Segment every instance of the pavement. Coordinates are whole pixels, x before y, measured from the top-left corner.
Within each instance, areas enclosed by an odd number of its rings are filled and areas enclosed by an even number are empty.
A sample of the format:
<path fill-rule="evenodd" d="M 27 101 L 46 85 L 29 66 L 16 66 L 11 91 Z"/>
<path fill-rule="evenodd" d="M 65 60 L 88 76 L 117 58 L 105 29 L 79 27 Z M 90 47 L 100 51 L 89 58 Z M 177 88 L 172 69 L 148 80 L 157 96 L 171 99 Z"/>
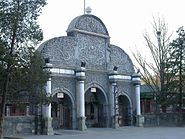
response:
<path fill-rule="evenodd" d="M 84 131 L 72 130 L 55 130 L 55 135 L 26 135 L 22 136 L 22 138 L 27 139 L 185 139 L 185 127 L 134 127 L 131 126 L 127 127 L 121 127 L 116 129 L 108 128 L 90 128 Z"/>

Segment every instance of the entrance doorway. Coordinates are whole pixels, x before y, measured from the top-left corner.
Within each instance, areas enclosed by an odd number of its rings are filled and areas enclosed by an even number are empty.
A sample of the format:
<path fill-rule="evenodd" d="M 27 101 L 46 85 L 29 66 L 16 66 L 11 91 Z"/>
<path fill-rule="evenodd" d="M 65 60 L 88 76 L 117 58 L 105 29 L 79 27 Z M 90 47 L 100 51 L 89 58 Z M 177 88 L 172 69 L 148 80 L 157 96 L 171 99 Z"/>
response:
<path fill-rule="evenodd" d="M 85 109 L 86 123 L 87 127 L 106 127 L 106 122 L 107 112 L 106 107 L 107 109 L 106 101 L 105 97 L 102 91 L 98 88 L 94 88 L 94 89 L 91 88 L 87 90 L 85 94 Z"/>
<path fill-rule="evenodd" d="M 52 115 L 53 121 L 52 125 L 54 129 L 71 129 L 72 127 L 72 104 L 70 98 L 67 94 L 63 93 L 63 97 L 61 98 L 57 97 L 57 95 L 56 93 L 53 97 L 52 108 Z"/>
<path fill-rule="evenodd" d="M 127 97 L 128 96 L 122 95 L 121 94 L 118 98 L 119 112 L 119 116 L 118 120 L 119 122 L 119 126 L 127 126 L 131 125 L 131 110 L 130 103 Z"/>

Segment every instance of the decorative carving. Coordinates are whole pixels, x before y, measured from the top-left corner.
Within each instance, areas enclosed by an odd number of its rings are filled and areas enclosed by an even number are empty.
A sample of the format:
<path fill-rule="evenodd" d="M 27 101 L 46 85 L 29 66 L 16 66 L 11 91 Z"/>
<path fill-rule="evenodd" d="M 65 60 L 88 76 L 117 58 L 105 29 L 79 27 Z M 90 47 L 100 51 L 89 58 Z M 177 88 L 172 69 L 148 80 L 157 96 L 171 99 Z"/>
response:
<path fill-rule="evenodd" d="M 106 69 L 105 64 L 106 66 L 106 61 L 105 57 L 106 51 L 105 39 L 93 36 L 86 35 L 80 34 L 79 36 L 78 34 L 79 55 L 79 59 L 86 62 L 87 64 L 87 68 L 92 69 L 99 69 L 104 70 Z"/>
<path fill-rule="evenodd" d="M 86 77 L 85 84 L 97 83 L 99 85 L 107 92 L 109 92 L 109 85 L 110 85 L 107 71 L 113 71 L 114 66 L 118 67 L 118 72 L 123 74 L 132 75 L 134 72 L 133 64 L 128 55 L 120 48 L 116 46 L 109 44 L 109 40 L 106 38 L 97 36 L 90 33 L 88 34 L 77 32 L 73 32 L 71 36 L 61 37 L 55 38 L 48 41 L 43 44 L 44 46 L 42 52 L 43 56 L 47 58 L 49 57 L 51 62 L 54 67 L 63 68 L 68 68 L 77 69 L 80 65 L 82 61 L 86 63 Z M 69 32 L 75 29 L 77 29 L 100 34 L 108 35 L 107 30 L 102 21 L 98 18 L 92 15 L 83 15 L 78 17 L 73 20 L 69 26 Z M 52 90 L 59 87 L 66 88 L 75 95 L 76 87 L 76 79 L 67 77 L 52 77 Z M 129 93 L 133 92 L 132 91 L 132 84 L 124 82 L 120 84 L 119 88 Z"/>
<path fill-rule="evenodd" d="M 118 84 L 118 88 L 119 92 L 124 92 L 130 96 L 131 96 L 131 94 L 133 91 L 133 87 L 132 82 L 128 82 L 124 81 L 126 82 L 119 82 Z"/>
<path fill-rule="evenodd" d="M 86 62 L 87 61 L 93 64 L 95 64 L 99 62 L 102 62 L 103 57 L 104 58 L 102 50 L 101 52 L 99 48 L 98 49 L 99 46 L 94 47 L 96 46 L 86 46 L 80 50 L 81 57 L 83 60 L 84 58 Z"/>
<path fill-rule="evenodd" d="M 76 26 L 78 29 L 84 30 L 90 32 L 92 32 L 100 34 L 108 35 L 107 32 L 107 30 L 103 23 L 102 24 L 101 20 L 94 16 L 90 15 L 86 16 L 82 16 L 81 19 L 80 17 Z"/>
<path fill-rule="evenodd" d="M 72 95 L 73 93 L 73 98 L 75 98 L 74 95 L 75 97 L 76 87 L 76 82 L 75 78 L 71 78 L 59 77 L 52 77 L 52 92 L 59 88 L 60 87 L 61 88 L 65 88 L 69 90 L 69 93 L 70 91 Z"/>
<path fill-rule="evenodd" d="M 109 74 L 111 70 L 113 73 L 113 67 L 116 66 L 119 74 L 123 74 L 132 75 L 134 72 L 133 64 L 128 55 L 120 48 L 116 46 L 110 45 L 108 34 L 108 32 L 105 26 L 101 20 L 97 17 L 92 15 L 83 15 L 74 19 L 70 24 L 67 31 L 69 36 L 54 38 L 43 43 L 39 48 L 44 59 L 45 58 L 49 58 L 51 63 L 52 63 L 54 68 L 77 70 L 81 67 L 80 66 L 87 68 L 85 74 L 86 75 L 85 86 L 86 90 L 90 85 L 94 84 L 101 88 L 106 95 L 108 99 L 111 99 L 110 92 L 112 95 L 111 84 L 109 81 Z M 76 82 L 77 78 L 70 76 L 63 76 L 64 74 L 58 76 L 53 74 L 52 81 L 52 94 L 56 90 L 60 88 L 66 89 L 71 95 L 74 100 L 74 108 L 76 108 Z M 131 98 L 135 98 L 134 92 L 134 88 L 132 82 L 122 81 L 124 82 L 118 82 L 118 90 L 122 92 L 126 92 Z M 85 67 L 83 64 L 81 65 L 81 62 L 85 62 L 86 63 Z M 112 103 L 108 103 L 107 108 Z M 107 113 L 110 113 L 109 109 L 107 109 Z M 132 99 L 133 103 L 136 100 Z M 73 122 L 78 122 L 73 119 Z"/>
<path fill-rule="evenodd" d="M 60 57 L 61 60 L 65 60 L 66 61 L 71 59 L 70 52 L 69 50 L 64 50 L 62 46 L 61 48 L 58 47 L 57 46 L 56 51 L 59 53 L 55 56 L 58 57 Z M 58 59 L 56 59 L 56 61 L 61 61 Z"/>
<path fill-rule="evenodd" d="M 110 62 L 108 65 L 108 69 L 111 70 L 112 70 L 114 66 L 117 66 L 118 68 L 119 73 L 131 75 L 134 73 L 134 67 L 132 62 L 128 55 L 120 48 L 116 46 L 112 45 L 109 47 L 111 47 Z"/>
<path fill-rule="evenodd" d="M 48 41 L 44 45 L 42 52 L 44 56 L 45 57 L 49 57 L 51 62 L 52 63 L 54 67 L 66 67 L 67 65 L 70 66 L 75 66 L 75 52 L 76 42 L 74 37 L 58 37 L 60 38 L 55 38 Z"/>
<path fill-rule="evenodd" d="M 108 89 L 109 84 L 108 86 L 109 82 L 108 77 L 106 73 L 104 73 L 98 72 L 100 73 L 96 72 L 97 73 L 93 72 L 87 72 L 86 75 L 86 82 L 85 83 L 87 84 L 96 83 L 100 85 L 107 93 L 109 88 Z"/>

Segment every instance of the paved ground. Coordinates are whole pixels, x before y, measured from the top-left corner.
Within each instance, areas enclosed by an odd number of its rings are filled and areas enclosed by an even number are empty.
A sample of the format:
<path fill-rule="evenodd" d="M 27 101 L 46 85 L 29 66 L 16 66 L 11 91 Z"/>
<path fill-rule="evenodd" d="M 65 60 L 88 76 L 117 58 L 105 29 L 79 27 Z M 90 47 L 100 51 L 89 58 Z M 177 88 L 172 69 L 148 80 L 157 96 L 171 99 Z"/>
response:
<path fill-rule="evenodd" d="M 56 133 L 56 135 L 49 136 L 43 135 L 30 135 L 24 136 L 24 139 L 185 139 L 185 127 L 149 127 L 145 128 L 133 127 L 122 127 L 117 129 L 107 128 L 92 128 L 88 129 L 85 131 L 67 130 L 61 130 L 55 131 Z"/>

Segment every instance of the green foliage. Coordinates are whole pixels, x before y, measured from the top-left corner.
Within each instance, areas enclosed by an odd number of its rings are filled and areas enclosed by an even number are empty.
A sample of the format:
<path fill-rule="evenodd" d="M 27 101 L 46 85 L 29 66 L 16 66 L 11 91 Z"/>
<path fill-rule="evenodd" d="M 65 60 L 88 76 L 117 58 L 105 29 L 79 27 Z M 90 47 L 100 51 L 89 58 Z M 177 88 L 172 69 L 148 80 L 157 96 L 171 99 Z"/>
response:
<path fill-rule="evenodd" d="M 31 95 L 30 98 L 32 102 L 32 103 L 36 104 L 41 103 L 48 103 L 50 100 L 50 98 L 46 96 L 45 87 L 46 82 L 49 77 L 48 73 L 45 71 L 43 71 L 43 67 L 45 63 L 44 62 L 39 53 L 35 52 L 33 56 L 31 58 L 30 70 L 28 72 L 27 76 L 28 84 L 27 88 L 29 88 L 29 91 Z"/>
<path fill-rule="evenodd" d="M 180 27 L 177 31 L 178 37 L 170 43 L 170 57 L 169 61 L 168 61 L 171 66 L 171 68 L 174 72 L 178 76 L 181 69 L 184 74 L 185 70 L 185 33 L 183 27 Z M 181 66 L 183 67 L 180 67 Z"/>
<path fill-rule="evenodd" d="M 41 12 L 41 8 L 46 5 L 46 0 L 1 0 L 0 3 L 0 92 L 2 100 L 1 104 L 0 115 L 0 138 L 2 138 L 3 126 L 3 122 L 5 111 L 5 104 L 9 101 L 24 99 L 32 99 L 37 98 L 37 92 L 44 94 L 44 84 L 47 78 L 46 73 L 42 71 L 43 63 L 38 54 L 34 53 L 34 48 L 43 38 L 43 33 L 38 24 L 37 23 L 37 19 Z"/>
<path fill-rule="evenodd" d="M 19 97 L 19 92 L 24 91 L 32 92 L 36 90 L 41 85 L 43 89 L 43 85 L 46 80 L 45 74 L 42 69 L 43 63 L 41 58 L 38 54 L 34 53 L 34 47 L 43 39 L 43 35 L 42 31 L 37 23 L 37 19 L 41 12 L 41 8 L 46 4 L 46 0 L 4 0 L 0 2 L 0 60 L 0 71 L 1 75 L 0 82 L 0 89 L 1 93 L 7 92 L 8 98 L 14 98 Z M 5 89 L 5 84 L 8 84 L 8 89 Z M 8 76 L 8 80 L 6 80 Z"/>
<path fill-rule="evenodd" d="M 47 97 L 45 91 L 45 86 L 48 76 L 49 75 L 45 72 L 43 70 L 44 63 L 41 57 L 38 53 L 35 52 L 33 56 L 30 57 L 30 61 L 26 67 L 15 68 L 11 75 L 11 80 L 9 81 L 8 98 L 6 99 L 13 101 L 19 99 L 28 99 L 33 103 L 43 103 Z"/>
<path fill-rule="evenodd" d="M 177 35 L 178 34 L 177 38 L 170 43 L 170 49 L 169 54 L 170 52 L 170 57 L 168 61 L 168 62 L 170 69 L 171 73 L 173 73 L 175 75 L 173 79 L 171 80 L 175 81 L 173 83 L 173 88 L 172 92 L 176 94 L 175 101 L 176 103 L 179 107 L 179 109 L 182 109 L 183 103 L 183 98 L 185 94 L 184 89 L 185 91 L 185 32 L 183 28 L 184 27 L 180 27 L 177 31 Z"/>
<path fill-rule="evenodd" d="M 39 15 L 41 12 L 41 7 L 42 7 L 46 4 L 46 0 L 36 0 L 38 1 L 32 0 L 4 0 L 0 2 L 0 40 L 3 44 L 4 49 L 6 50 L 3 59 L 1 59 L 3 62 L 3 66 L 6 67 L 27 66 L 27 62 L 29 59 L 28 55 L 31 50 L 35 48 L 33 47 L 40 42 L 43 38 L 43 34 L 42 31 L 37 23 L 37 19 Z"/>
<path fill-rule="evenodd" d="M 4 0 L 0 2 L 0 24 L 1 30 L 0 28 L 1 39 L 7 43 L 10 46 L 12 42 L 12 35 L 16 35 L 14 45 L 18 48 L 22 46 L 25 47 L 25 43 L 32 42 L 37 43 L 42 40 L 43 36 L 42 35 L 42 31 L 37 23 L 37 19 L 39 15 L 41 12 L 41 7 L 42 7 L 47 4 L 45 0 Z"/>

